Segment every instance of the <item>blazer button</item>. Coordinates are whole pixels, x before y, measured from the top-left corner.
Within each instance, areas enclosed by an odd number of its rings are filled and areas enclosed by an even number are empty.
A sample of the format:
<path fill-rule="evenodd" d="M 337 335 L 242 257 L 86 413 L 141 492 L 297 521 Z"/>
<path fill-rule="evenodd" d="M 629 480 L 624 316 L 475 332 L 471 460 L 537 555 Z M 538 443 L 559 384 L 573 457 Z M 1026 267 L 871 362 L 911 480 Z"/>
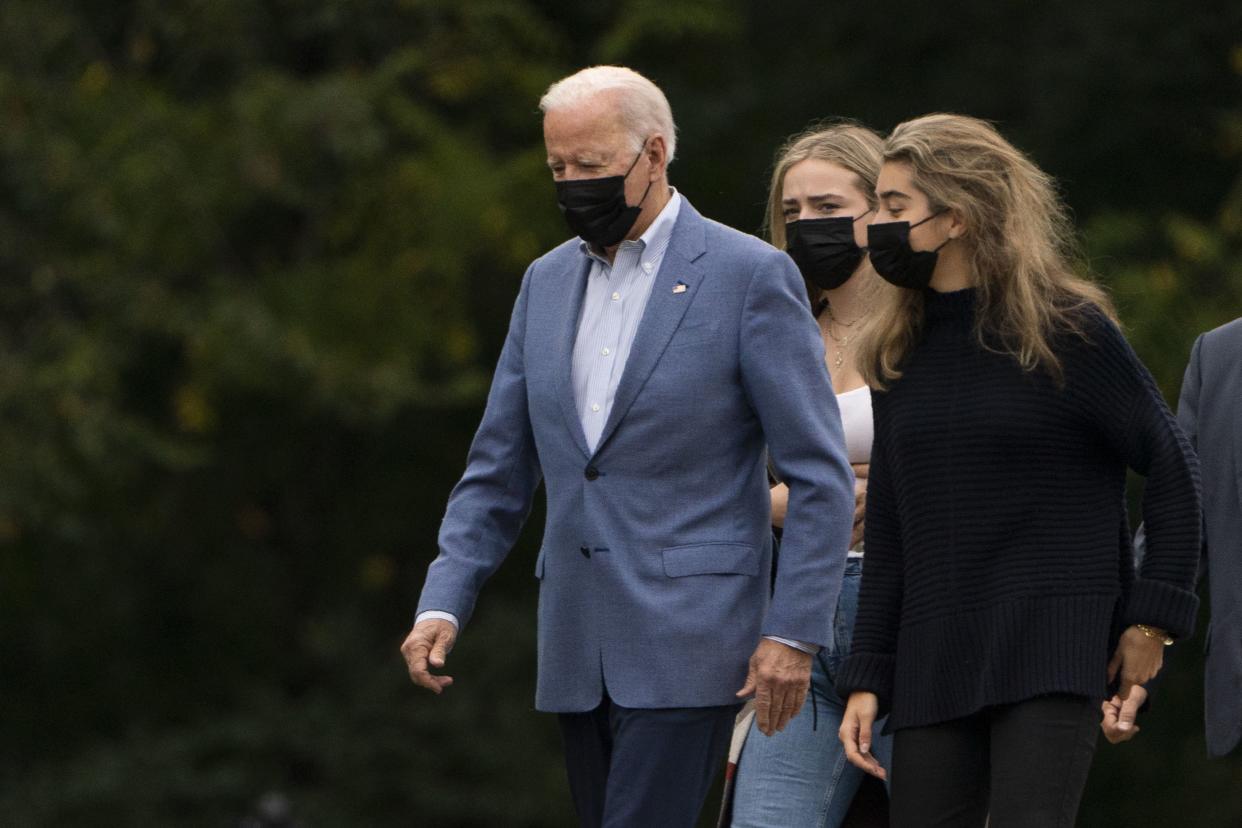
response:
<path fill-rule="evenodd" d="M 590 557 L 590 551 L 589 547 L 583 546 L 580 549 L 580 553 L 585 557 L 589 559 Z"/>
<path fill-rule="evenodd" d="M 600 475 L 600 473 L 596 467 L 592 466 L 588 466 L 585 470 L 584 475 L 587 481 L 595 481 Z"/>

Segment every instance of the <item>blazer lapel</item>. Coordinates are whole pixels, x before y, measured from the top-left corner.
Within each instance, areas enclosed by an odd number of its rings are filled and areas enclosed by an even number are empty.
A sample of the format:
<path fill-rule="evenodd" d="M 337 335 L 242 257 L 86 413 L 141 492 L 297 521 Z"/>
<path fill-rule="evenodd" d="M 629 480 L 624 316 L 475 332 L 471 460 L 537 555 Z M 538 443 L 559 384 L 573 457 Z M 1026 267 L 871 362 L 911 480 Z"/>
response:
<path fill-rule="evenodd" d="M 591 263 L 590 257 L 583 255 L 577 271 L 569 273 L 571 281 L 562 295 L 563 304 L 560 310 L 561 328 L 554 340 L 557 351 L 553 357 L 558 382 L 557 395 L 567 428 L 577 446 L 587 459 L 591 456 L 581 424 L 572 380 L 574 347 L 584 294 Z"/>
<path fill-rule="evenodd" d="M 684 197 L 670 243 L 658 272 L 613 401 L 612 407 L 596 448 L 596 455 L 603 448 L 637 397 L 694 298 L 703 276 L 702 270 L 693 263 L 705 252 L 703 220 Z M 679 288 L 679 283 L 686 285 L 684 290 Z"/>

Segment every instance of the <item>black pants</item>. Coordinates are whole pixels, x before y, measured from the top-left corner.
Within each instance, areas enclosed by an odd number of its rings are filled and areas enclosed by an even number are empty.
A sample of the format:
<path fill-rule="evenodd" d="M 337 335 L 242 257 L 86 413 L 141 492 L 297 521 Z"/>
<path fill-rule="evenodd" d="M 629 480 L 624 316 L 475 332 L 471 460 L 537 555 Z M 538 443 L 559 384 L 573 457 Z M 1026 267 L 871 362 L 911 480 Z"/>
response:
<path fill-rule="evenodd" d="M 990 817 L 989 828 L 1060 828 L 1073 826 L 1096 745 L 1100 714 L 1099 702 L 1076 696 L 1061 695 L 1041 697 L 1015 704 L 991 708 L 967 717 L 931 726 L 898 730 L 894 736 L 891 799 L 892 828 L 981 828 Z"/>
<path fill-rule="evenodd" d="M 727 753 L 733 722 L 740 705 L 700 708 L 640 709 L 620 707 L 606 698 L 598 708 L 587 713 L 559 714 L 571 793 L 582 828 L 694 828 L 705 797 Z"/>

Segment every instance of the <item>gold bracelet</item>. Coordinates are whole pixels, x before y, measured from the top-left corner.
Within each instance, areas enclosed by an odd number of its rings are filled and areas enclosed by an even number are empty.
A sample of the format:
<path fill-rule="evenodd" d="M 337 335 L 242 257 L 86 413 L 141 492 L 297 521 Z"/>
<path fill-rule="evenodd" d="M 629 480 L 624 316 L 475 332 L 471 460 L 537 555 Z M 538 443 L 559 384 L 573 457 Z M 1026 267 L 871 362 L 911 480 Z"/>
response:
<path fill-rule="evenodd" d="M 1169 646 L 1174 643 L 1174 639 L 1166 633 L 1143 624 L 1135 624 L 1134 626 L 1147 637 L 1153 639 L 1160 640 L 1164 646 Z"/>

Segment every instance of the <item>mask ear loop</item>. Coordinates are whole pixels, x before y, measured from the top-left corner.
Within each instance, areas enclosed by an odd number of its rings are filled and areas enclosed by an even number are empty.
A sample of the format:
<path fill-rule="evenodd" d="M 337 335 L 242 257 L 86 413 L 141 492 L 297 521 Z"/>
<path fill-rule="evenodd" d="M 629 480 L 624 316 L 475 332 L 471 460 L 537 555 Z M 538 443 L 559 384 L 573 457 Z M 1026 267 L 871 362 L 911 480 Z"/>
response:
<path fill-rule="evenodd" d="M 924 219 L 914 224 L 910 225 L 911 230 L 949 211 L 945 208 L 933 213 Z M 949 237 L 937 247 L 933 248 L 930 252 L 936 253 L 950 242 L 954 240 L 953 237 Z"/>
<path fill-rule="evenodd" d="M 645 151 L 647 140 L 645 139 L 638 153 L 622 178 L 627 178 L 643 155 Z M 654 182 L 649 180 L 647 187 L 638 203 L 632 206 L 641 206 L 645 200 Z"/>
<path fill-rule="evenodd" d="M 875 212 L 875 208 L 869 208 L 868 210 L 853 219 L 853 223 L 856 223 L 863 218 L 869 214 Z"/>

